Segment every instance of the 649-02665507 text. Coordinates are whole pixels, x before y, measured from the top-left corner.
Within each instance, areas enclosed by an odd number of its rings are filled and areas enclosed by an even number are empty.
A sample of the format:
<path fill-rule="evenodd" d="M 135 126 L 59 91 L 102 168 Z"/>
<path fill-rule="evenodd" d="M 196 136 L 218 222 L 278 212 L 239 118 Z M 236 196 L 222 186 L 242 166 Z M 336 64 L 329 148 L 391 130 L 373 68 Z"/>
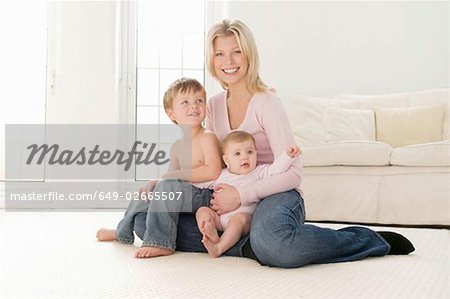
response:
<path fill-rule="evenodd" d="M 92 193 L 67 193 L 69 194 L 52 191 L 51 192 L 41 193 L 34 192 L 28 193 L 11 193 L 8 200 L 15 201 L 97 201 L 95 200 L 104 201 L 129 200 L 127 201 L 136 200 L 140 200 L 171 201 L 180 200 L 183 192 L 179 191 L 175 192 L 168 192 L 164 191 L 160 192 L 151 192 L 147 193 L 133 192 L 126 192 L 122 193 L 118 192 L 110 192 L 96 191 Z"/>

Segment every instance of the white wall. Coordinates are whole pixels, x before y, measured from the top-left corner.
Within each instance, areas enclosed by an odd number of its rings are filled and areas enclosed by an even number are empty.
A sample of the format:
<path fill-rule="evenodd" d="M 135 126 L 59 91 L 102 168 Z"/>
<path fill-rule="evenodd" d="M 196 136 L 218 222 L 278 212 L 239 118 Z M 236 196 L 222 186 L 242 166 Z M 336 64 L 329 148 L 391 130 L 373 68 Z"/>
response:
<path fill-rule="evenodd" d="M 46 68 L 46 54 L 47 46 L 46 42 L 47 30 L 47 4 L 42 2 L 26 2 L 0 1 L 0 209 L 4 208 L 5 172 L 5 124 L 39 124 L 45 122 L 45 104 L 46 92 L 45 88 Z"/>
<path fill-rule="evenodd" d="M 352 2 L 248 2 L 230 1 L 222 5 L 223 17 L 240 19 L 246 23 L 255 35 L 262 65 L 261 74 L 266 83 L 276 87 L 281 94 L 291 94 L 296 93 L 327 96 L 353 93 L 368 94 L 409 91 L 449 86 L 449 5 L 447 1 L 439 2 L 370 2 L 366 1 Z"/>
<path fill-rule="evenodd" d="M 120 105 L 118 95 L 117 67 L 116 58 L 117 52 L 116 27 L 115 23 L 117 6 L 115 2 L 79 2 L 59 1 L 50 3 L 49 41 L 48 58 L 47 112 L 46 119 L 47 123 L 63 124 L 80 123 L 92 124 L 111 123 L 118 123 Z M 54 75 L 54 87 L 52 88 L 52 79 Z"/>
<path fill-rule="evenodd" d="M 264 80 L 278 89 L 281 94 L 298 93 L 316 95 L 335 95 L 345 93 L 375 93 L 398 92 L 438 87 L 449 86 L 449 53 L 448 2 L 266 2 L 216 1 L 208 3 L 207 27 L 224 17 L 241 19 L 249 25 L 257 40 L 262 66 L 261 73 Z M 54 89 L 47 85 L 47 123 L 122 123 L 127 109 L 133 112 L 123 94 L 126 78 L 125 67 L 121 68 L 123 80 L 118 82 L 117 45 L 117 32 L 120 28 L 116 23 L 118 4 L 114 2 L 61 2 L 49 2 L 52 12 L 49 27 L 48 79 L 55 75 Z M 213 80 L 207 78 L 208 93 L 217 92 L 221 87 Z"/>
<path fill-rule="evenodd" d="M 278 2 L 242 2 L 238 1 L 224 2 L 208 2 L 207 26 L 225 17 L 238 18 L 247 23 L 255 35 L 260 53 L 262 65 L 261 73 L 264 80 L 278 89 L 280 93 L 299 93 L 315 95 L 335 95 L 345 93 L 375 93 L 398 92 L 445 86 L 449 86 L 449 2 Z M 129 106 L 120 91 L 126 78 L 119 82 L 117 77 L 118 71 L 117 57 L 118 46 L 116 18 L 118 2 L 65 2 L 50 2 L 51 9 L 49 29 L 47 105 L 46 123 L 116 123 L 122 120 L 125 107 Z M 217 91 L 221 87 L 208 77 L 207 84 L 209 92 Z M 55 77 L 54 87 L 51 88 L 53 73 Z M 124 67 L 121 75 L 126 76 Z"/>

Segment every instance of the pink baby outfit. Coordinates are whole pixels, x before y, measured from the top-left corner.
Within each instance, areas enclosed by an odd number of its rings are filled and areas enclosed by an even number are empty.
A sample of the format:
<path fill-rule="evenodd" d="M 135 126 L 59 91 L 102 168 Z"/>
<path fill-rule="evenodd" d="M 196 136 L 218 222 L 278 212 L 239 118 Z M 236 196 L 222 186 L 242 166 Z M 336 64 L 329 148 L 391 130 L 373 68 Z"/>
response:
<path fill-rule="evenodd" d="M 249 173 L 244 175 L 234 174 L 229 172 L 228 169 L 223 169 L 218 179 L 214 181 L 199 183 L 194 183 L 193 185 L 199 188 L 206 189 L 212 189 L 219 184 L 223 183 L 228 184 L 237 188 L 243 186 L 254 185 L 260 180 L 285 172 L 296 159 L 288 156 L 286 152 L 283 152 L 279 158 L 275 159 L 274 164 L 264 164 L 257 166 L 254 170 Z M 220 215 L 220 220 L 223 228 L 225 230 L 232 215 L 239 213 L 253 214 L 258 202 L 254 202 L 249 204 L 243 204 L 237 209 L 227 213 Z"/>
<path fill-rule="evenodd" d="M 295 142 L 286 113 L 278 96 L 273 93 L 255 93 L 248 105 L 247 111 L 244 119 L 240 126 L 233 130 L 230 127 L 227 104 L 227 90 L 212 97 L 208 100 L 207 107 L 206 128 L 214 132 L 221 141 L 230 131 L 240 130 L 248 132 L 255 138 L 257 153 L 257 164 L 271 164 L 274 160 L 274 156 L 280 157 L 287 148 L 295 144 Z M 241 201 L 241 205 L 246 206 L 257 203 L 262 199 L 270 195 L 295 189 L 301 193 L 300 187 L 302 170 L 300 158 L 295 160 L 285 172 L 254 182 L 249 182 L 235 187 L 240 195 Z"/>

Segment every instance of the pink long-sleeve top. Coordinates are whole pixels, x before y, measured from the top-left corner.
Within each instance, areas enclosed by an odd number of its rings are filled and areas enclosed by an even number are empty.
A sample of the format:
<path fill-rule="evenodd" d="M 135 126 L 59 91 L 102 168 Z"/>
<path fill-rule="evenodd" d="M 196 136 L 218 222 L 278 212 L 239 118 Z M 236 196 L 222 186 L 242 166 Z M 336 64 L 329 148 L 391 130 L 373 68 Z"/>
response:
<path fill-rule="evenodd" d="M 274 156 L 279 156 L 290 146 L 294 145 L 295 141 L 290 126 L 286 113 L 278 96 L 272 93 L 255 93 L 249 103 L 246 114 L 243 121 L 239 127 L 234 130 L 231 129 L 229 121 L 227 105 L 227 92 L 224 91 L 209 99 L 207 106 L 206 128 L 214 132 L 221 141 L 230 131 L 241 130 L 249 133 L 255 138 L 257 153 L 257 164 L 271 164 L 274 160 Z M 241 205 L 247 205 L 258 202 L 261 199 L 273 194 L 287 191 L 292 189 L 296 189 L 301 192 L 300 188 L 302 168 L 301 157 L 290 166 L 286 172 L 270 177 L 261 180 L 256 183 L 251 183 L 237 187 L 241 200 Z"/>
<path fill-rule="evenodd" d="M 249 183 L 255 183 L 262 179 L 273 176 L 279 174 L 284 173 L 296 159 L 289 157 L 285 150 L 281 156 L 274 160 L 273 164 L 260 164 L 253 170 L 247 174 L 236 174 L 232 173 L 226 168 L 222 170 L 220 175 L 218 179 L 213 181 L 201 182 L 191 184 L 198 188 L 207 189 L 213 189 L 219 184 L 223 184 L 223 183 L 231 185 L 235 187 Z"/>

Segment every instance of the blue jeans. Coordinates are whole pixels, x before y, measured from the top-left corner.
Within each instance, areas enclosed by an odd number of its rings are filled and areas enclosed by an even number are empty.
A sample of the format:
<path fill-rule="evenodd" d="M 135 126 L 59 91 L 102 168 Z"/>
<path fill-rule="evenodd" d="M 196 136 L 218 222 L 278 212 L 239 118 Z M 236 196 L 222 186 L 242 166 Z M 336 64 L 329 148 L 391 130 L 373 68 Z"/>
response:
<path fill-rule="evenodd" d="M 336 230 L 305 224 L 305 212 L 303 199 L 296 190 L 293 190 L 265 197 L 258 206 L 253 217 L 250 235 L 243 238 L 224 254 L 234 256 L 244 256 L 244 247 L 250 242 L 251 248 L 261 264 L 275 267 L 294 268 L 310 264 L 342 262 L 359 260 L 369 256 L 383 256 L 389 252 L 390 246 L 379 234 L 367 228 L 354 226 Z M 178 226 L 177 250 L 191 252 L 207 252 L 201 242 L 202 236 L 198 229 L 194 215 L 180 215 Z M 145 232 L 145 223 L 146 217 L 145 213 L 140 213 L 135 217 L 134 230 L 141 239 Z"/>
<path fill-rule="evenodd" d="M 133 231 L 136 230 L 136 218 L 139 214 L 139 237 L 143 240 L 142 247 L 159 247 L 174 250 L 176 247 L 177 229 L 180 212 L 183 211 L 193 214 L 202 206 L 208 206 L 212 195 L 212 191 L 207 189 L 200 189 L 179 180 L 165 180 L 158 183 L 153 192 L 153 197 L 157 194 L 161 196 L 164 191 L 166 196 L 171 193 L 172 198 L 177 200 L 138 200 L 131 201 L 127 209 L 123 218 L 119 223 L 116 230 L 116 239 L 122 243 L 131 244 L 135 241 Z M 144 227 L 142 224 L 143 216 L 145 216 Z M 181 195 L 179 199 L 177 191 Z"/>
<path fill-rule="evenodd" d="M 383 256 L 389 252 L 390 246 L 379 234 L 367 228 L 355 226 L 348 227 L 337 230 L 319 227 L 305 223 L 305 211 L 303 199 L 296 190 L 275 194 L 264 199 L 260 204 L 255 212 L 250 235 L 251 247 L 261 263 L 265 265 L 287 268 L 295 268 L 310 264 L 344 262 L 359 260 L 369 256 Z"/>

